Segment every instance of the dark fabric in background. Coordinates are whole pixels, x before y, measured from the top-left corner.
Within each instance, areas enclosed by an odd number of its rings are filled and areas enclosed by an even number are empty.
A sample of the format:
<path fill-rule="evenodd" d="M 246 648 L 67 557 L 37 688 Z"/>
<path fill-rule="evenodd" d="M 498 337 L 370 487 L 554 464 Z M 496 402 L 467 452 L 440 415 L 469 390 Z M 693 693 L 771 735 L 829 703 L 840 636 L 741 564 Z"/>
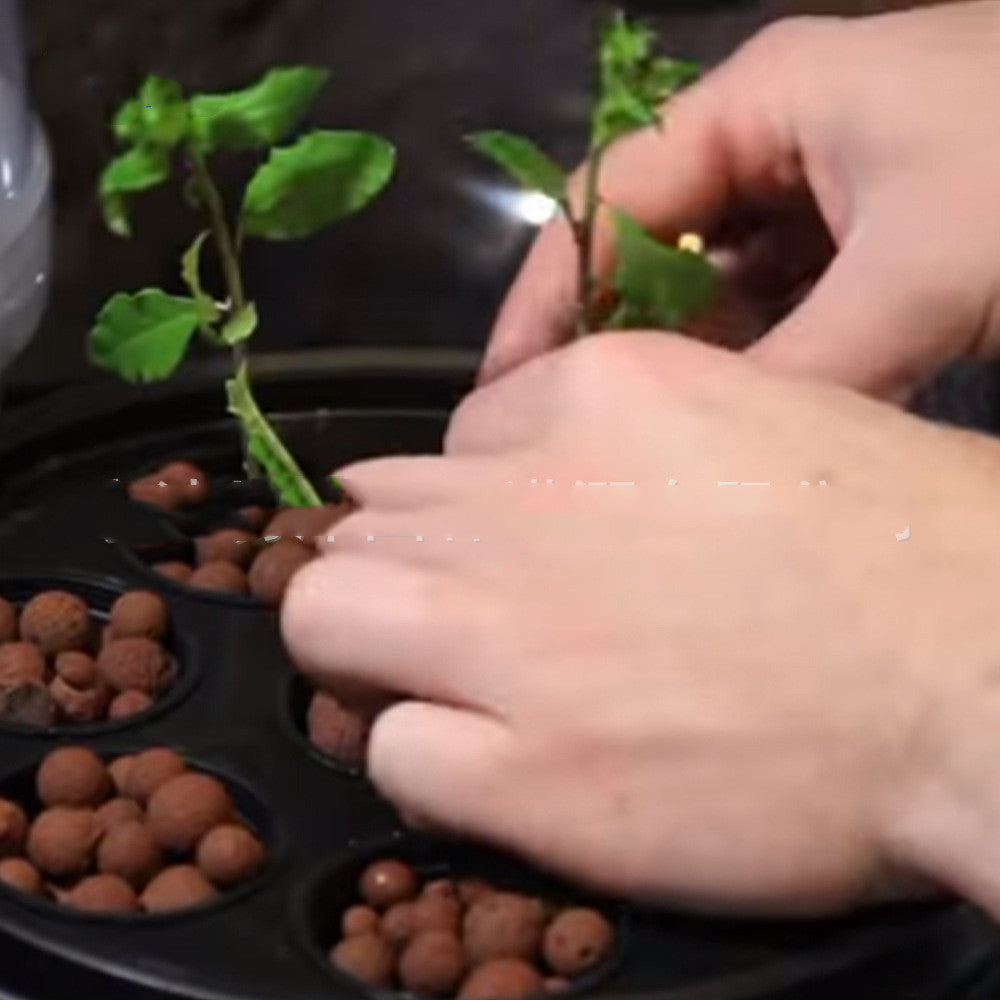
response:
<path fill-rule="evenodd" d="M 39 335 L 10 373 L 9 401 L 25 398 L 55 384 L 95 377 L 84 356 L 84 336 L 98 307 L 110 293 L 155 284 L 178 290 L 177 259 L 199 224 L 171 189 L 138 198 L 133 241 L 118 241 L 103 231 L 93 197 L 94 180 L 114 149 L 106 122 L 148 70 L 178 79 L 190 90 L 243 86 L 274 64 L 306 62 L 328 67 L 333 76 L 312 117 L 318 125 L 375 129 L 398 145 L 401 165 L 391 190 L 372 210 L 317 237 L 299 244 L 249 243 L 246 256 L 247 283 L 264 319 L 256 350 L 379 344 L 433 344 L 479 348 L 532 231 L 511 221 L 476 194 L 475 185 L 497 177 L 462 145 L 462 135 L 474 128 L 504 127 L 532 134 L 568 165 L 582 152 L 589 81 L 588 58 L 592 26 L 605 5 L 579 0 L 206 0 L 167 3 L 162 0 L 24 0 L 34 99 L 54 147 L 57 224 L 54 298 Z M 789 13 L 866 13 L 907 4 L 858 0 L 645 0 L 627 6 L 655 20 L 670 51 L 712 64 L 765 22 Z M 997 411 L 992 372 L 966 368 L 942 390 L 959 419 L 984 425 Z M 247 170 L 242 161 L 225 170 L 223 184 L 236 191 Z"/>

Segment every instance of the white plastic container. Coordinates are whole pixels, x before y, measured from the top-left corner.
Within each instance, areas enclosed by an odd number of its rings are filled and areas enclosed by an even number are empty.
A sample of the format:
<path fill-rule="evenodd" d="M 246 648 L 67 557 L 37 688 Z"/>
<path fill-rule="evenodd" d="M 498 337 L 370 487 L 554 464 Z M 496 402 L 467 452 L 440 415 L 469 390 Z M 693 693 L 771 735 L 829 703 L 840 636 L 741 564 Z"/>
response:
<path fill-rule="evenodd" d="M 17 0 L 0 0 L 0 388 L 5 370 L 27 344 L 37 328 L 48 300 L 50 281 L 52 216 L 50 155 L 45 134 L 31 108 L 26 88 L 23 41 Z"/>

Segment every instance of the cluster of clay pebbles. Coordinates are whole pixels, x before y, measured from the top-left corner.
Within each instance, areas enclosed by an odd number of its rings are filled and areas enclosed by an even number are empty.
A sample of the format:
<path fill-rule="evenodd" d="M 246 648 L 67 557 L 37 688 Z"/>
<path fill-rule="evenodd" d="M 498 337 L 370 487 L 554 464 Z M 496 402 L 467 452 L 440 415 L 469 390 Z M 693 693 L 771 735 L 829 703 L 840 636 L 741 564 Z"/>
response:
<path fill-rule="evenodd" d="M 503 890 L 477 878 L 422 880 L 411 866 L 397 860 L 380 860 L 367 867 L 358 883 L 359 901 L 341 915 L 341 938 L 328 955 L 333 967 L 375 989 L 400 989 L 420 997 L 466 1000 L 517 1000 L 538 995 L 563 993 L 608 961 L 616 946 L 615 927 L 599 910 L 580 906 L 558 907 L 539 898 Z"/>
<path fill-rule="evenodd" d="M 35 595 L 20 608 L 0 597 L 0 722 L 45 727 L 119 720 L 145 712 L 176 680 L 176 664 L 163 645 L 169 625 L 168 607 L 158 594 L 141 590 L 129 591 L 116 598 L 104 628 L 82 598 L 64 590 L 46 590 Z"/>
<path fill-rule="evenodd" d="M 270 607 L 279 606 L 291 577 L 316 555 L 315 538 L 328 533 L 336 522 L 350 511 L 351 504 L 343 502 L 316 507 L 268 509 L 256 506 L 246 507 L 234 512 L 239 524 L 219 528 L 194 540 L 194 565 L 176 560 L 155 564 L 152 568 L 163 576 L 199 589 L 231 594 L 251 594 Z M 132 482 L 127 489 L 131 498 L 171 512 L 204 504 L 210 497 L 209 479 L 202 469 L 190 462 L 178 461 L 164 466 L 151 475 Z"/>
<path fill-rule="evenodd" d="M 170 748 L 153 748 L 106 763 L 86 747 L 63 747 L 47 755 L 36 773 L 36 792 L 43 809 L 31 820 L 21 804 L 0 798 L 0 882 L 14 889 L 92 914 L 158 914 L 185 910 L 215 901 L 219 894 L 251 879 L 261 871 L 267 862 L 266 848 L 239 817 L 226 787 L 215 778 L 189 769 L 184 760 Z"/>

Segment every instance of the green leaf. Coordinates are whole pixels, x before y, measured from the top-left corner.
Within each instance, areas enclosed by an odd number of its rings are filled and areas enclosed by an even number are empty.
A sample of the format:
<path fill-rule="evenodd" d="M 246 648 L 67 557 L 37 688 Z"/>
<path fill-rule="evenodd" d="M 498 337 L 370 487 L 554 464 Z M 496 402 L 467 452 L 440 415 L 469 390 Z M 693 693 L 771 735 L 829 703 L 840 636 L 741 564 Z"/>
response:
<path fill-rule="evenodd" d="M 166 150 L 172 149 L 187 134 L 189 126 L 189 113 L 188 104 L 179 85 L 172 80 L 150 75 L 143 83 L 137 97 L 126 102 L 116 114 L 113 120 L 113 130 L 120 140 L 139 145 L 153 146 Z"/>
<path fill-rule="evenodd" d="M 161 149 L 140 146 L 132 149 L 113 160 L 106 166 L 99 180 L 98 191 L 106 224 L 113 233 L 123 236 L 131 235 L 131 230 L 127 210 L 127 195 L 157 186 L 170 178 L 170 165 L 167 153 Z"/>
<path fill-rule="evenodd" d="M 250 452 L 267 474 L 282 504 L 295 507 L 310 506 L 322 506 L 322 502 L 314 487 L 301 470 L 257 405 L 250 385 L 247 365 L 242 363 L 233 378 L 226 382 L 229 412 L 240 420 Z"/>
<path fill-rule="evenodd" d="M 198 235 L 185 252 L 182 258 L 181 276 L 185 284 L 190 291 L 198 309 L 199 325 L 202 332 L 212 340 L 217 340 L 215 332 L 210 325 L 219 319 L 219 311 L 213 298 L 203 290 L 200 280 L 200 257 L 202 246 L 210 234 L 207 230 Z"/>
<path fill-rule="evenodd" d="M 501 131 L 484 131 L 469 136 L 468 141 L 476 150 L 495 161 L 522 187 L 540 191 L 561 204 L 566 199 L 566 179 L 564 171 L 529 139 Z"/>
<path fill-rule="evenodd" d="M 134 294 L 119 293 L 113 296 L 102 309 L 90 334 L 89 351 L 91 360 L 130 382 L 152 382 L 168 378 L 180 363 L 199 322 L 198 304 L 192 299 L 171 296 L 158 289 L 146 289 Z"/>
<path fill-rule="evenodd" d="M 377 136 L 362 132 L 317 130 L 309 133 L 292 146 L 274 150 L 252 179 L 247 189 L 242 210 L 242 220 L 246 234 L 276 240 L 288 240 L 310 236 L 331 223 L 358 211 L 371 201 L 389 181 L 395 165 L 395 150 L 389 143 Z"/>
<path fill-rule="evenodd" d="M 228 320 L 221 329 L 221 337 L 222 341 L 231 346 L 246 340 L 254 333 L 258 325 L 258 316 L 255 304 L 250 302 Z"/>
<path fill-rule="evenodd" d="M 256 84 L 243 90 L 220 95 L 195 95 L 191 100 L 192 133 L 199 148 L 206 153 L 219 149 L 243 150 L 272 145 L 284 139 L 300 119 L 328 78 L 328 71 L 314 67 L 303 66 L 275 69 L 269 72 Z"/>
<path fill-rule="evenodd" d="M 615 210 L 613 214 L 617 236 L 615 285 L 621 300 L 621 306 L 612 321 L 620 328 L 648 327 L 674 330 L 709 306 L 716 296 L 719 286 L 719 273 L 702 254 L 665 245 L 654 238 L 625 213 Z"/>

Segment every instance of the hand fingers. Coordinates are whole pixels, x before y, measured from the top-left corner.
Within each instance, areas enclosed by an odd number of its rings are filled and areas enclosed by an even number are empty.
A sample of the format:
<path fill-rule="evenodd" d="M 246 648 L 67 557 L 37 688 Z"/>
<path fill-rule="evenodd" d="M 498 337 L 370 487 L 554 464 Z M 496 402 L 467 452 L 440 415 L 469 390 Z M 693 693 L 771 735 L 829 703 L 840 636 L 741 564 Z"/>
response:
<path fill-rule="evenodd" d="M 436 456 L 422 456 L 378 458 L 355 463 L 338 470 L 334 473 L 360 508 L 376 508 L 381 511 L 411 511 L 418 508 L 435 506 L 448 499 L 454 498 L 457 491 L 493 484 L 497 472 L 490 463 L 480 458 L 448 457 Z"/>

